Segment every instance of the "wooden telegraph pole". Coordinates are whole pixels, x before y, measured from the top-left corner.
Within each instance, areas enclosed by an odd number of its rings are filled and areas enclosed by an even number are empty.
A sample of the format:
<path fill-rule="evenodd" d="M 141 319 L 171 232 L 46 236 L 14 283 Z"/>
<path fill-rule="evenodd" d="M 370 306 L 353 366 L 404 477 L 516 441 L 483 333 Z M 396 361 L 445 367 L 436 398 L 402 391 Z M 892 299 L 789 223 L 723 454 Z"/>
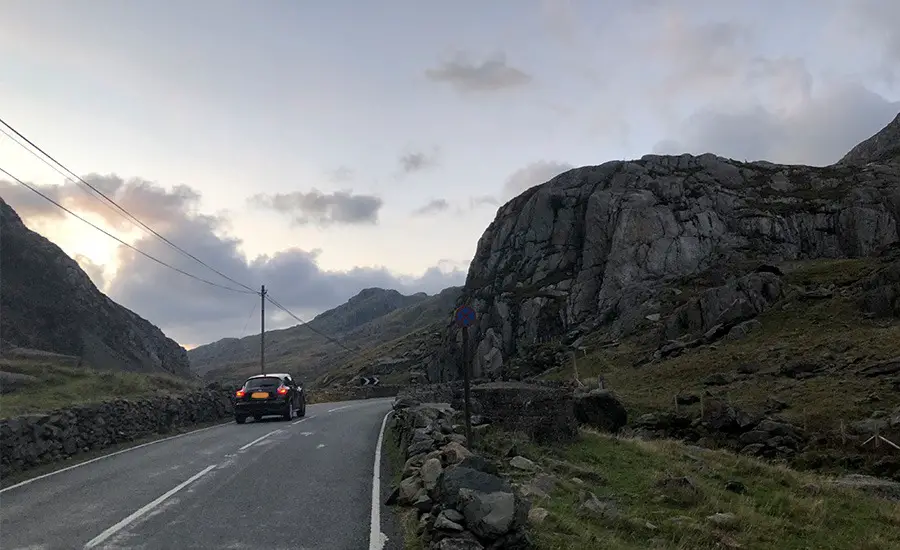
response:
<path fill-rule="evenodd" d="M 469 350 L 468 327 L 474 323 L 476 316 L 474 309 L 464 305 L 457 309 L 455 315 L 457 326 L 461 329 L 462 335 L 462 345 L 463 349 L 462 360 L 462 367 L 464 383 L 464 410 L 465 432 L 467 443 L 467 447 L 471 449 L 473 444 L 471 426 L 470 385 L 470 363 L 471 363 Z"/>
<path fill-rule="evenodd" d="M 266 292 L 265 285 L 262 285 L 260 294 L 261 300 L 261 323 L 260 346 L 260 362 L 261 374 L 265 374 L 265 356 L 264 352 L 265 330 L 265 302 Z"/>

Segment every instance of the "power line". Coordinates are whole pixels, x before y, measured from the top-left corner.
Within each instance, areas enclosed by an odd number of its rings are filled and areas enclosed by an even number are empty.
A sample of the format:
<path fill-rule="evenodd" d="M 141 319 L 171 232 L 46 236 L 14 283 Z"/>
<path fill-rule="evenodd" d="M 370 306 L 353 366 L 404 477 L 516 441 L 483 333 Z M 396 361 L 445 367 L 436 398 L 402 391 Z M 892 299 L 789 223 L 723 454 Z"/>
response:
<path fill-rule="evenodd" d="M 228 276 L 204 262 L 192 254 L 181 248 L 148 226 L 98 189 L 73 172 L 1 118 L 0 119 L 0 124 L 2 124 L 32 147 L 41 153 L 73 177 L 102 197 L 145 229 L 166 243 L 173 248 L 182 253 L 229 281 L 258 295 L 257 291 L 242 283 Z M 13 140 L 20 146 L 26 148 L 19 141 Z M 48 161 L 38 158 L 49 165 Z M 76 182 L 67 177 L 65 178 L 69 181 Z"/>
<path fill-rule="evenodd" d="M 259 294 L 255 291 L 251 290 L 250 291 L 238 289 L 212 282 L 182 270 L 154 257 L 131 245 L 75 213 L 46 195 L 40 191 L 11 174 L 0 166 L 0 171 L 8 177 L 25 187 L 74 217 L 87 224 L 123 245 L 157 263 L 192 278 L 212 286 L 231 291 L 246 294 Z"/>
<path fill-rule="evenodd" d="M 254 303 L 249 314 L 246 319 L 245 324 L 241 332 L 241 338 L 242 338 L 246 335 L 246 331 L 247 327 L 249 324 L 249 322 L 256 310 L 257 305 L 258 305 L 256 301 L 254 299 Z"/>
<path fill-rule="evenodd" d="M 314 328 L 306 321 L 305 321 L 296 315 L 276 301 L 267 295 L 265 299 L 303 325 L 312 332 L 321 336 L 332 343 L 352 354 L 362 359 L 366 359 L 358 352 L 346 346 L 339 341 L 329 336 Z"/>

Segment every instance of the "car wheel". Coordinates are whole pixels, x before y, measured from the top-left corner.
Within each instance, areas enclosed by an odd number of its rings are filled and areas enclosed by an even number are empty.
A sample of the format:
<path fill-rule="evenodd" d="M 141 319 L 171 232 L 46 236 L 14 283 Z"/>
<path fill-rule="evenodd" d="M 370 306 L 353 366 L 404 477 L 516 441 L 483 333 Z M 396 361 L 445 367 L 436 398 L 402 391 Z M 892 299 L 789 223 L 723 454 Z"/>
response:
<path fill-rule="evenodd" d="M 262 419 L 262 415 L 254 415 L 254 419 L 256 422 L 260 422 Z"/>
<path fill-rule="evenodd" d="M 306 404 L 305 399 L 304 402 L 302 404 L 301 409 L 298 416 L 303 417 L 307 416 L 306 415 Z"/>
<path fill-rule="evenodd" d="M 294 418 L 295 410 L 293 405 L 293 401 L 288 403 L 288 408 L 284 415 L 284 419 L 288 421 L 292 420 Z"/>
<path fill-rule="evenodd" d="M 238 424 L 244 424 L 246 420 L 246 417 L 244 416 L 237 416 L 236 414 L 235 418 L 235 422 Z"/>

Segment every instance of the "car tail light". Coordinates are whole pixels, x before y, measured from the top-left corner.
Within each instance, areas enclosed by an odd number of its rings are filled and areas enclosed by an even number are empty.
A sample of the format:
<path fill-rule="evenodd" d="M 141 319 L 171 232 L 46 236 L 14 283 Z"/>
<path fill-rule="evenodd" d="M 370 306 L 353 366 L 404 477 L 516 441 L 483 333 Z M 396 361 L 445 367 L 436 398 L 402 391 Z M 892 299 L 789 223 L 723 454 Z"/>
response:
<path fill-rule="evenodd" d="M 245 396 L 246 394 L 245 390 L 244 389 L 240 389 L 235 392 L 236 397 L 241 398 Z"/>
<path fill-rule="evenodd" d="M 288 391 L 288 388 L 284 386 L 282 386 L 277 389 L 277 393 L 280 395 L 287 395 Z"/>

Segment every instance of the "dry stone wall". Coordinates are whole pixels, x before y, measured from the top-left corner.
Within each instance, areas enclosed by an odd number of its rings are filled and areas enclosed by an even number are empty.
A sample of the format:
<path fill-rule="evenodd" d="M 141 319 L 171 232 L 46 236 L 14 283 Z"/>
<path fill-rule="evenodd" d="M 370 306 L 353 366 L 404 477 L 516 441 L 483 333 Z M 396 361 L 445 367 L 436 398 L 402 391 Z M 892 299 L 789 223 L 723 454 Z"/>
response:
<path fill-rule="evenodd" d="M 232 417 L 233 411 L 230 389 L 206 389 L 178 396 L 157 396 L 140 399 L 119 399 L 105 403 L 81 405 L 58 410 L 45 414 L 24 415 L 0 421 L 0 476 L 4 477 L 40 466 L 157 434 L 168 434 L 176 430 Z"/>

